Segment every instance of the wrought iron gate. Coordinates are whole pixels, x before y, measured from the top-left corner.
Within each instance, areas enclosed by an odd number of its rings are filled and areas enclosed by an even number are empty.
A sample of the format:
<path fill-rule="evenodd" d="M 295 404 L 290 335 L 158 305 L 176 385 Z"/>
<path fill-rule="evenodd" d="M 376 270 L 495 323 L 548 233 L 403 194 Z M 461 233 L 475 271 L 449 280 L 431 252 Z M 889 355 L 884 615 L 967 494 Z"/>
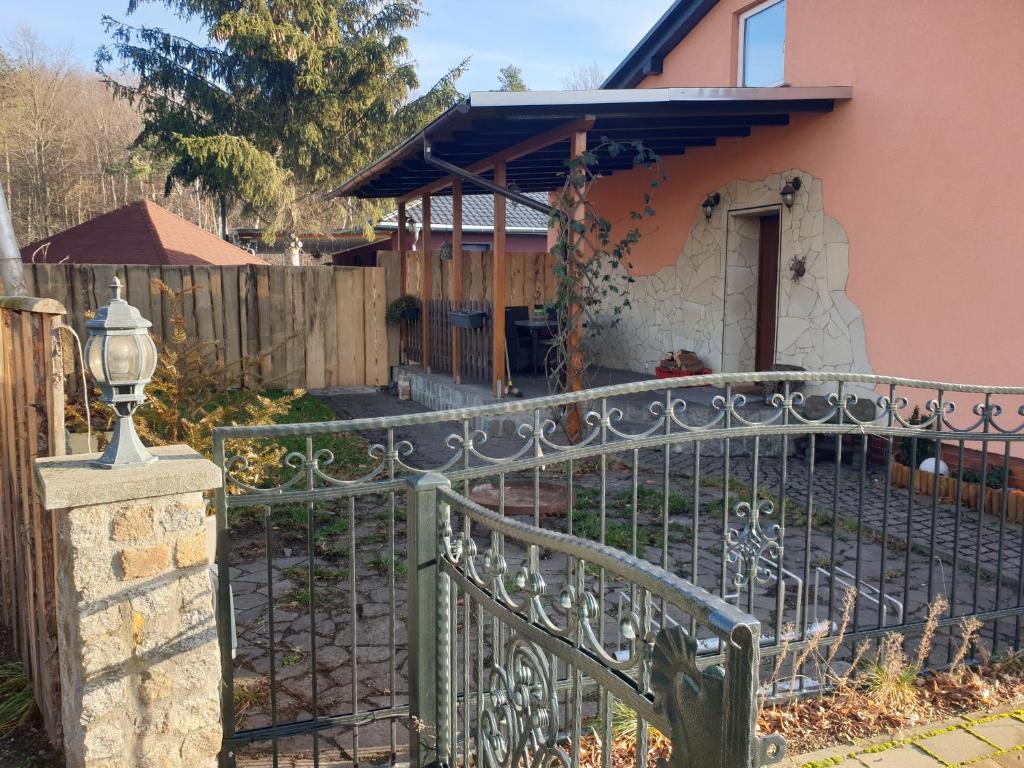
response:
<path fill-rule="evenodd" d="M 218 502 L 219 623 L 223 634 L 225 765 L 250 754 L 271 764 L 352 765 L 366 761 L 462 764 L 613 764 L 612 748 L 626 719 L 639 762 L 670 739 L 674 766 L 757 766 L 781 756 L 781 741 L 754 737 L 758 701 L 823 690 L 828 680 L 784 657 L 815 641 L 837 659 L 851 658 L 854 645 L 896 632 L 912 638 L 939 594 L 949 603 L 927 663 L 941 664 L 953 654 L 957 628 L 966 615 L 984 620 L 989 650 L 1020 647 L 1024 548 L 1009 478 L 1024 424 L 1005 424 L 1002 413 L 1021 412 L 1024 389 L 976 387 L 847 374 L 764 373 L 646 382 L 465 410 L 343 422 L 215 430 L 214 449 L 226 481 Z M 926 453 L 966 468 L 975 454 L 977 470 L 923 476 L 916 466 Z M 587 429 L 577 441 L 568 441 L 558 426 L 568 409 L 579 409 Z M 280 457 L 281 469 L 272 481 L 257 475 L 257 458 Z M 233 616 L 239 628 L 238 658 L 233 660 L 228 627 Z M 476 502 L 488 485 L 496 502 L 489 510 Z M 341 438 L 367 437 L 354 451 Z"/>

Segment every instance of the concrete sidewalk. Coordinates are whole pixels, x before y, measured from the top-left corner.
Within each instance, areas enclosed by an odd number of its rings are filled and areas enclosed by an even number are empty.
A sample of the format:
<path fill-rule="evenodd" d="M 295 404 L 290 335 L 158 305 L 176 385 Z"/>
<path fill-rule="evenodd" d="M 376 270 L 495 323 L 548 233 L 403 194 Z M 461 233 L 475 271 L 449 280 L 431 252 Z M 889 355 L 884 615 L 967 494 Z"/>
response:
<path fill-rule="evenodd" d="M 842 768 L 928 768 L 970 766 L 974 768 L 1024 768 L 1024 708 L 1000 714 L 978 713 L 927 726 L 904 737 L 870 745 L 836 748 L 789 758 L 781 764 L 787 768 L 823 768 L 835 766 Z"/>

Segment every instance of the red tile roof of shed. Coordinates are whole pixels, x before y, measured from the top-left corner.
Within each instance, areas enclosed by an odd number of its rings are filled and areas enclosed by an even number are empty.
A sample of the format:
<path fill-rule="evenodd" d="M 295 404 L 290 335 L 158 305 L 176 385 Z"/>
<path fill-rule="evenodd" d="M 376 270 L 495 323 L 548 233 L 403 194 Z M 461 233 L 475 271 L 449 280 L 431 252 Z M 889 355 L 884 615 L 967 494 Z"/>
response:
<path fill-rule="evenodd" d="M 132 203 L 51 236 L 30 244 L 21 249 L 23 261 L 29 262 L 38 248 L 47 243 L 49 247 L 45 256 L 37 255 L 36 262 L 59 263 L 189 265 L 230 265 L 267 264 L 262 260 L 208 232 L 149 200 Z"/>

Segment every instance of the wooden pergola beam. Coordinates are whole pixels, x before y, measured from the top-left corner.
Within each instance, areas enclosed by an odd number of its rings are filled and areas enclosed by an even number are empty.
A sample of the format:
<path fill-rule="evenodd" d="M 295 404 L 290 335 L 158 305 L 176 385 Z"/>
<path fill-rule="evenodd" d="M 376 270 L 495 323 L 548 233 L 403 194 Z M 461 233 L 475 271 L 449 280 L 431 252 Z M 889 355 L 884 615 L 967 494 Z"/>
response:
<path fill-rule="evenodd" d="M 566 391 L 577 392 L 583 390 L 584 367 L 581 324 L 582 307 L 575 302 L 568 308 L 570 328 L 567 340 L 566 379 Z M 574 443 L 582 434 L 582 413 L 577 405 L 567 411 L 566 433 Z M 587 151 L 587 131 L 579 131 L 572 137 L 571 148 L 571 159 L 576 159 Z M 583 222 L 585 214 L 581 191 L 576 195 L 573 219 L 577 222 Z M 584 234 L 573 235 L 575 249 L 580 249 L 585 241 Z M 570 262 L 570 275 L 575 282 L 580 280 L 579 270 Z"/>
<path fill-rule="evenodd" d="M 430 359 L 430 302 L 432 297 L 433 285 L 431 210 L 431 196 L 427 194 L 422 197 L 422 217 L 420 259 L 421 273 L 420 277 L 422 350 L 422 369 L 427 373 L 431 372 Z"/>
<path fill-rule="evenodd" d="M 506 223 L 507 202 L 504 196 L 496 194 L 493 197 L 493 275 L 492 304 L 493 308 L 492 327 L 492 375 L 495 397 L 503 397 L 506 377 L 505 352 L 505 320 L 507 273 L 506 254 Z M 506 182 L 506 164 L 502 161 L 494 165 L 494 183 L 504 186 Z"/>
<path fill-rule="evenodd" d="M 397 220 L 398 224 L 397 243 L 397 247 L 399 254 L 401 281 L 400 286 L 400 291 L 403 295 L 408 292 L 407 275 L 406 253 L 409 249 L 407 223 L 406 204 L 399 201 L 397 209 Z"/>
<path fill-rule="evenodd" d="M 581 131 L 585 133 L 597 121 L 595 116 L 588 116 L 569 121 L 523 141 L 479 161 L 465 168 L 468 173 L 478 174 L 493 167 L 496 171 L 499 164 L 503 165 L 555 143 L 566 140 Z M 433 194 L 452 185 L 455 176 L 448 176 L 425 185 L 399 198 L 400 203 L 409 201 L 425 195 Z"/>
<path fill-rule="evenodd" d="M 450 297 L 453 308 L 458 309 L 463 296 L 463 218 L 462 194 L 463 186 L 461 179 L 454 179 L 452 185 L 452 232 L 451 243 L 452 255 L 450 271 Z M 459 338 L 460 334 L 458 328 L 452 325 L 451 334 L 452 366 L 453 381 L 461 384 Z"/>

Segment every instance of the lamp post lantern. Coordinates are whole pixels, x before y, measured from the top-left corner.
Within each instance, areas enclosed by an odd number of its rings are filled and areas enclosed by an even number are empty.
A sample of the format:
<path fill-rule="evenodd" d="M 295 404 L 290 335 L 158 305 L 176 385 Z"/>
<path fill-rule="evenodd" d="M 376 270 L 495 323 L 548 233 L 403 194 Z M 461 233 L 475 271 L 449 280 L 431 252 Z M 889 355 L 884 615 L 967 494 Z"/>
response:
<path fill-rule="evenodd" d="M 151 378 L 156 367 L 157 355 L 156 347 L 148 331 L 152 324 L 121 297 L 121 281 L 116 277 L 110 286 L 113 295 L 109 303 L 99 309 L 94 318 L 86 322 L 89 334 L 85 352 L 86 366 L 101 389 L 101 400 L 111 406 L 117 417 L 111 441 L 100 458 L 92 463 L 96 467 L 114 469 L 148 464 L 158 460 L 143 445 L 136 432 L 132 418 L 135 411 L 145 400 L 144 388 Z"/>

